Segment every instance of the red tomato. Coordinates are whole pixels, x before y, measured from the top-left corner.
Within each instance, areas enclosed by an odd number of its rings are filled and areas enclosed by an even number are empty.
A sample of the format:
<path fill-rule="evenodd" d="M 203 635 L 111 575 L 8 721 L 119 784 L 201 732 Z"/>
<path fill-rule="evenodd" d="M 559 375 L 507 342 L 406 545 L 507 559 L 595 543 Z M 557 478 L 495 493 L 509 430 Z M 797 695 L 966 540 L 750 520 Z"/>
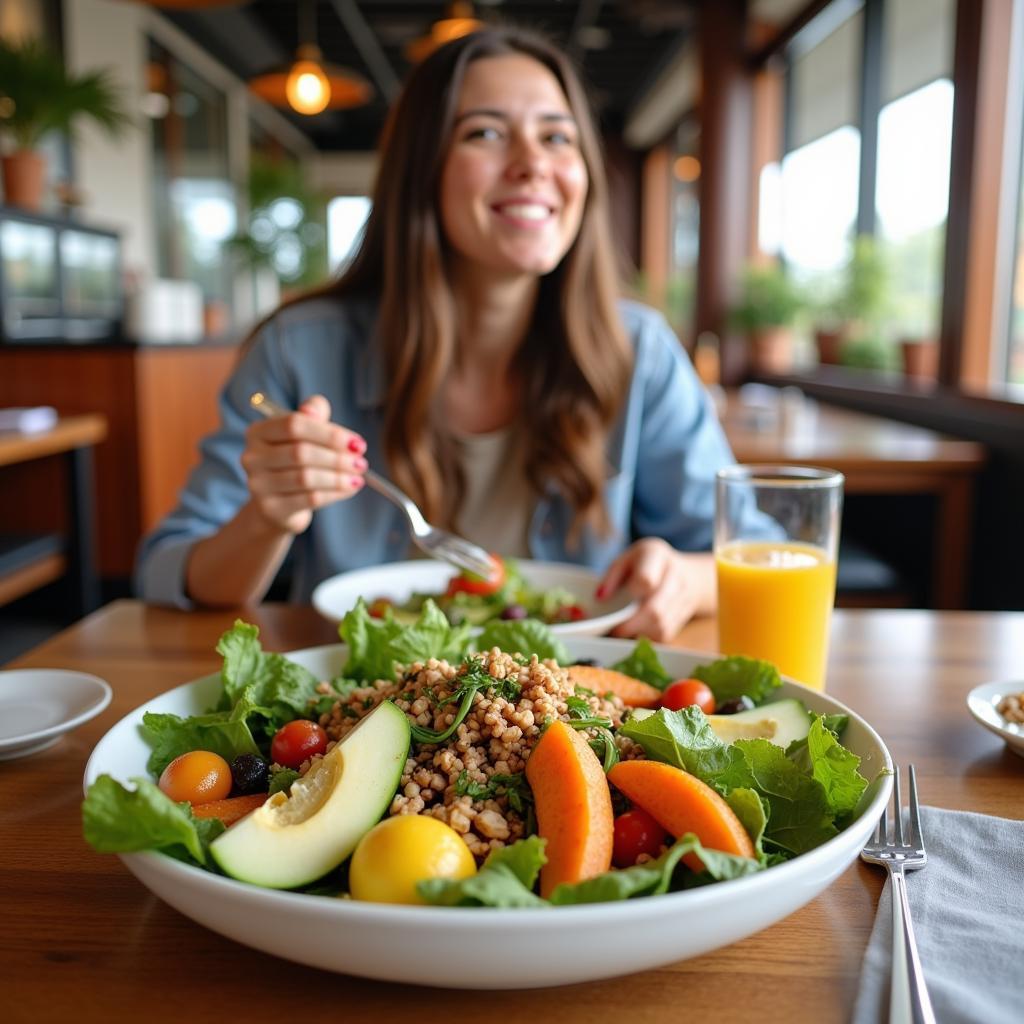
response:
<path fill-rule="evenodd" d="M 198 750 L 180 755 L 167 765 L 160 777 L 158 787 L 175 802 L 187 802 L 198 804 L 224 799 L 230 792 L 232 784 L 231 770 L 226 760 L 213 752 Z"/>
<path fill-rule="evenodd" d="M 700 680 L 690 678 L 676 681 L 666 688 L 661 698 L 661 706 L 670 710 L 679 710 L 688 706 L 697 705 L 706 714 L 714 714 L 716 707 L 715 698 L 710 688 Z"/>
<path fill-rule="evenodd" d="M 296 769 L 305 761 L 317 754 L 324 754 L 327 744 L 327 736 L 325 730 L 316 722 L 299 719 L 288 723 L 279 730 L 272 739 L 271 748 L 271 756 L 273 761 L 285 767 Z"/>
<path fill-rule="evenodd" d="M 615 818 L 613 838 L 613 863 L 620 868 L 626 868 L 634 865 L 641 854 L 657 857 L 662 847 L 668 840 L 668 834 L 649 813 L 639 808 L 635 808 Z"/>
<path fill-rule="evenodd" d="M 392 607 L 393 602 L 387 598 L 377 598 L 368 606 L 368 614 L 374 618 L 385 618 L 388 609 Z"/>
<path fill-rule="evenodd" d="M 499 556 L 491 554 L 491 558 L 494 568 L 490 576 L 486 578 L 467 572 L 463 572 L 450 580 L 447 590 L 447 596 L 453 596 L 459 592 L 482 596 L 488 596 L 498 591 L 504 585 L 506 578 L 506 569 L 503 561 Z"/>

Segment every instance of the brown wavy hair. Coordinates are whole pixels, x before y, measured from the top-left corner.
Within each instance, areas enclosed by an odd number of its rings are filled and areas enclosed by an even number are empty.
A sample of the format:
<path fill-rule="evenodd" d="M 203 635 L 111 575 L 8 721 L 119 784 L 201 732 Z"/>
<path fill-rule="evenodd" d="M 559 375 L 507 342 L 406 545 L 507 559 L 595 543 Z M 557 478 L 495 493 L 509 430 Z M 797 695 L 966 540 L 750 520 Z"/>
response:
<path fill-rule="evenodd" d="M 559 81 L 578 126 L 580 147 L 590 181 L 578 236 L 557 268 L 541 278 L 532 322 L 516 362 L 524 386 L 519 417 L 528 483 L 540 495 L 553 484 L 574 508 L 573 539 L 585 523 L 605 533 L 609 523 L 602 496 L 607 471 L 605 448 L 609 430 L 622 406 L 633 359 L 616 307 L 619 285 L 609 224 L 607 187 L 599 141 L 581 83 L 567 57 L 543 36 L 520 27 L 504 26 L 478 31 L 442 46 L 413 70 L 391 111 L 382 135 L 371 212 L 355 256 L 340 278 L 315 291 L 318 296 L 372 296 L 378 303 L 377 343 L 382 351 L 387 387 L 383 441 L 391 477 L 417 502 L 429 520 L 455 525 L 464 483 L 440 395 L 455 357 L 457 322 L 438 204 L 439 187 L 465 71 L 472 61 L 509 54 L 525 54 L 548 68 Z"/>

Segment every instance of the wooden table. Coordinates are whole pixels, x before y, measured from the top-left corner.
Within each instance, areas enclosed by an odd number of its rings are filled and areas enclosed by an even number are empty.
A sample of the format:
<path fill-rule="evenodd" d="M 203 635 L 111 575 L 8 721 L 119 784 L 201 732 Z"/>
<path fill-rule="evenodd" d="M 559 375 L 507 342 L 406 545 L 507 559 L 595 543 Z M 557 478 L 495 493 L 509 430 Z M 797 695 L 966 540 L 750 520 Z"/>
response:
<path fill-rule="evenodd" d="M 65 461 L 66 498 L 66 540 L 61 546 L 63 550 L 50 550 L 0 577 L 0 605 L 57 579 L 66 573 L 71 584 L 74 604 L 80 615 L 94 610 L 100 603 L 99 583 L 96 566 L 93 449 L 107 435 L 107 420 L 99 413 L 60 418 L 52 429 L 37 433 L 0 432 L 0 467 L 16 466 L 54 456 L 62 456 Z M 30 500 L 26 501 L 20 485 L 8 480 L 5 492 L 8 496 L 1 511 L 6 527 L 10 515 L 21 531 L 39 530 L 39 508 Z M 13 500 L 14 494 L 22 494 L 22 502 Z M 52 491 L 48 496 L 50 505 L 54 501 Z"/>
<path fill-rule="evenodd" d="M 92 746 L 120 717 L 162 691 L 219 667 L 213 646 L 236 612 L 179 613 L 125 601 L 108 606 L 20 659 L 16 665 L 76 668 L 105 677 L 115 689 L 112 707 L 46 752 L 0 765 L 0 898 L 5 926 L 0 930 L 0 1015 L 7 1023 L 67 1020 L 105 1024 L 112 1021 L 337 1020 L 451 1021 L 467 1014 L 506 1020 L 677 1022 L 681 1020 L 785 1022 L 847 1020 L 884 873 L 857 863 L 813 903 L 763 932 L 712 954 L 627 978 L 565 988 L 511 993 L 469 994 L 364 981 L 289 964 L 231 942 L 183 917 L 149 894 L 113 856 L 94 854 L 80 837 L 81 779 Z M 917 764 L 923 802 L 1017 818 L 1024 817 L 1024 761 L 972 720 L 964 704 L 970 687 L 993 678 L 1023 678 L 1024 614 L 857 611 L 836 612 L 828 690 L 876 725 L 897 761 Z M 258 624 L 267 648 L 284 650 L 336 640 L 336 632 L 310 609 L 270 605 L 238 614 Z M 702 619 L 684 629 L 679 643 L 705 651 L 715 648 L 715 622 Z"/>
<path fill-rule="evenodd" d="M 797 404 L 786 403 L 785 396 L 778 396 L 774 415 L 769 408 L 745 405 L 734 391 L 728 395 L 721 422 L 737 460 L 742 463 L 797 464 L 828 467 L 844 473 L 847 494 L 927 494 L 937 498 L 937 516 L 934 533 L 931 597 L 934 607 L 948 609 L 965 608 L 971 529 L 974 478 L 985 462 L 985 448 L 977 443 L 948 437 L 927 429 L 810 400 Z"/>

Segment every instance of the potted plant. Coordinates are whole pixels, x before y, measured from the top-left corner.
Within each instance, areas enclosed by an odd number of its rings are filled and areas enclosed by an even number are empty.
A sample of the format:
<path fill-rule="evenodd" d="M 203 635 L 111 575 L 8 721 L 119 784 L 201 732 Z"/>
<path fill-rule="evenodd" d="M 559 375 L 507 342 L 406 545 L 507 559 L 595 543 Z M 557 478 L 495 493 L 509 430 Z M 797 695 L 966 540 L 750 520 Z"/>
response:
<path fill-rule="evenodd" d="M 739 300 L 731 310 L 730 319 L 731 324 L 748 335 L 751 345 L 751 362 L 755 371 L 776 374 L 789 372 L 793 366 L 793 323 L 805 304 L 799 289 L 778 265 L 749 267 L 743 274 Z"/>
<path fill-rule="evenodd" d="M 130 120 L 107 71 L 98 71 L 77 75 L 69 74 L 60 58 L 35 39 L 14 43 L 0 39 L 0 130 L 13 148 L 2 159 L 5 201 L 35 211 L 41 206 L 45 176 L 45 159 L 37 150 L 40 139 L 51 131 L 69 132 L 80 119 L 91 119 L 115 137 Z"/>
<path fill-rule="evenodd" d="M 868 235 L 861 235 L 854 240 L 851 256 L 844 268 L 838 290 L 818 307 L 818 325 L 814 331 L 820 363 L 834 364 L 843 363 L 842 350 L 845 343 L 852 339 L 876 333 L 889 303 L 889 277 L 886 262 L 874 238 Z"/>

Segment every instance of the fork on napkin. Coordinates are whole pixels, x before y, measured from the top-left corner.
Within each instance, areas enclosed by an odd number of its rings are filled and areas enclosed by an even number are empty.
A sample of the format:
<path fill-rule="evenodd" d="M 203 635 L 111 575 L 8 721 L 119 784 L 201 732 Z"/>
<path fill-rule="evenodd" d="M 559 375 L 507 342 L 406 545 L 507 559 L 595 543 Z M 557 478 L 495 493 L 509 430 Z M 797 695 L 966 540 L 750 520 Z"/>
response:
<path fill-rule="evenodd" d="M 918 946 L 936 1018 L 944 1024 L 1019 1024 L 1024 1018 L 1024 821 L 922 806 L 922 829 L 927 841 L 928 869 L 914 874 L 908 888 Z M 887 1018 L 892 943 L 891 883 L 887 881 L 877 910 L 875 924 L 866 950 L 852 1024 L 878 1024 Z"/>

